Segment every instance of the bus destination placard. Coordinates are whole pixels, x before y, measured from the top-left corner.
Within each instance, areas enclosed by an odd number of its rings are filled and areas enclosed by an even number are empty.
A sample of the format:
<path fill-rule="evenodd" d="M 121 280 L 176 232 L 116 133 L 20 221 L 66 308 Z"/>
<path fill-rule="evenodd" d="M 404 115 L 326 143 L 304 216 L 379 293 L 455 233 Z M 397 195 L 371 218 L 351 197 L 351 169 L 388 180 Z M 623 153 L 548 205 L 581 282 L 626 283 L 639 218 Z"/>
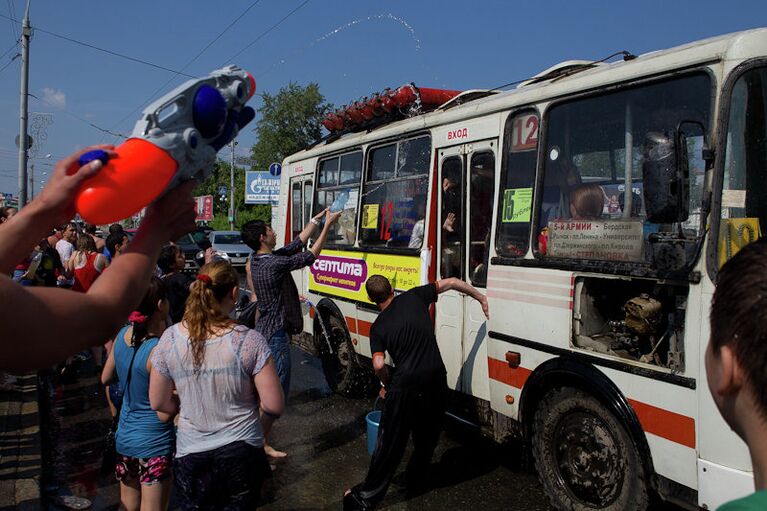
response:
<path fill-rule="evenodd" d="M 572 221 L 553 221 L 548 223 L 548 254 L 553 257 L 582 258 L 617 261 L 643 261 L 643 223 L 635 221 L 570 220 Z"/>

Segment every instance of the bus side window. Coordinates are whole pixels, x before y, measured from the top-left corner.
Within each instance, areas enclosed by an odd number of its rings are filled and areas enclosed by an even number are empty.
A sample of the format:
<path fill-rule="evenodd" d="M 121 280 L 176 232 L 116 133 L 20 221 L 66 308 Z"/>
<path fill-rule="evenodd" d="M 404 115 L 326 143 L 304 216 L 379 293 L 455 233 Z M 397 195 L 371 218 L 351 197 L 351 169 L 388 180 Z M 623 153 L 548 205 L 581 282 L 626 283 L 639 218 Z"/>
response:
<path fill-rule="evenodd" d="M 302 219 L 302 215 L 303 207 L 302 200 L 301 181 L 296 180 L 292 183 L 291 190 L 291 239 L 297 237 L 303 228 Z"/>
<path fill-rule="evenodd" d="M 340 219 L 329 232 L 327 240 L 327 245 L 351 245 L 355 244 L 357 211 L 357 206 L 359 195 L 359 186 L 362 169 L 362 151 L 357 151 L 320 161 L 313 212 L 318 213 L 326 208 L 330 208 L 333 212 L 342 211 Z M 310 182 L 308 188 L 311 194 L 312 187 Z"/>
<path fill-rule="evenodd" d="M 501 182 L 496 249 L 499 255 L 510 257 L 523 257 L 528 251 L 537 157 L 539 121 L 536 111 L 528 110 L 511 115 L 506 122 L 504 143 L 505 161 Z"/>
<path fill-rule="evenodd" d="M 422 246 L 425 229 L 426 200 L 428 187 L 428 176 L 431 153 L 431 140 L 429 136 L 421 136 L 374 148 L 369 151 L 366 177 L 363 189 L 361 204 L 362 209 L 359 240 L 361 246 L 404 248 L 418 249 Z"/>
<path fill-rule="evenodd" d="M 470 192 L 468 212 L 469 216 L 469 239 L 470 251 L 468 256 L 469 262 L 469 276 L 473 285 L 485 287 L 487 279 L 487 267 L 489 256 L 489 251 L 494 185 L 495 160 L 493 152 L 480 152 L 471 155 L 469 177 Z"/>
<path fill-rule="evenodd" d="M 767 228 L 767 172 L 764 164 L 767 153 L 767 118 L 764 107 L 767 101 L 767 68 L 761 67 L 749 71 L 739 78 L 733 89 L 730 108 L 725 157 L 725 169 L 721 202 L 720 221 L 717 246 L 719 267 L 746 245 L 760 238 L 762 229 Z"/>

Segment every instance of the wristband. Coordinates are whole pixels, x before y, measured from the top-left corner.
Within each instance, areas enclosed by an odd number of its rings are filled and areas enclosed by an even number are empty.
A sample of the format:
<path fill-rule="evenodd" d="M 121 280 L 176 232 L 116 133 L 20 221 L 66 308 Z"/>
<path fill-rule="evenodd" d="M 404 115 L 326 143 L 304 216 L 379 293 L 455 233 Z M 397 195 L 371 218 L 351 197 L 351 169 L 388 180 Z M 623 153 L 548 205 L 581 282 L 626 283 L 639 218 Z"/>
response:
<path fill-rule="evenodd" d="M 311 218 L 313 219 L 310 219 L 310 222 L 316 226 L 318 226 L 320 225 L 320 221 L 315 218 Z"/>

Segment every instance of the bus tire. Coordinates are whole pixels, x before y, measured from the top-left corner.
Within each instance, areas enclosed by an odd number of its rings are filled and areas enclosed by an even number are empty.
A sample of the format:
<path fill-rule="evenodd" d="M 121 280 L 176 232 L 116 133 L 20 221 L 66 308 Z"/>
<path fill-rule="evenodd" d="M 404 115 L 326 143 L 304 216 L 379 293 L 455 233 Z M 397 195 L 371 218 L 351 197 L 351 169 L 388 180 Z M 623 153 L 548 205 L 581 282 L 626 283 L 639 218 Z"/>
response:
<path fill-rule="evenodd" d="M 536 469 L 546 492 L 555 508 L 577 511 L 596 510 L 643 510 L 648 507 L 649 499 L 647 481 L 638 452 L 629 434 L 612 413 L 595 398 L 579 389 L 565 387 L 552 389 L 543 398 L 536 409 L 532 431 L 532 448 Z"/>
<path fill-rule="evenodd" d="M 324 316 L 325 324 L 330 338 L 330 343 L 333 348 L 332 354 L 328 349 L 325 339 L 321 338 L 318 344 L 321 348 L 320 357 L 325 378 L 329 387 L 336 393 L 345 397 L 357 398 L 366 397 L 369 393 L 371 377 L 370 371 L 359 363 L 348 332 L 345 323 L 334 314 L 330 313 Z M 323 336 L 321 329 L 317 324 L 315 331 L 318 335 Z"/>

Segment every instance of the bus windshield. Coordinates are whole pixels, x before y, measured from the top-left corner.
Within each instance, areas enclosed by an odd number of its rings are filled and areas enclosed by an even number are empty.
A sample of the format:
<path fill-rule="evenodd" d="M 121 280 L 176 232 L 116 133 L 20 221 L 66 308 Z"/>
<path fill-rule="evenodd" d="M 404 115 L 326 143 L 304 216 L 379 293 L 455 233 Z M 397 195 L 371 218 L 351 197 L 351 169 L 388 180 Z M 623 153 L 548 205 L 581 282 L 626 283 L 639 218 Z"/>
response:
<path fill-rule="evenodd" d="M 543 165 L 543 189 L 539 190 L 540 204 L 537 227 L 538 254 L 546 258 L 557 258 L 638 263 L 669 270 L 688 268 L 694 262 L 702 236 L 700 215 L 705 168 L 702 156 L 704 134 L 700 128 L 709 126 L 711 98 L 709 75 L 698 73 L 679 78 L 557 104 L 550 109 L 546 121 L 547 133 Z M 686 130 L 689 176 L 688 213 L 682 221 L 672 224 L 653 223 L 648 220 L 644 200 L 643 174 L 650 140 L 672 140 L 681 123 L 694 128 Z M 673 248 L 673 263 L 669 263 L 669 236 L 678 242 Z"/>

